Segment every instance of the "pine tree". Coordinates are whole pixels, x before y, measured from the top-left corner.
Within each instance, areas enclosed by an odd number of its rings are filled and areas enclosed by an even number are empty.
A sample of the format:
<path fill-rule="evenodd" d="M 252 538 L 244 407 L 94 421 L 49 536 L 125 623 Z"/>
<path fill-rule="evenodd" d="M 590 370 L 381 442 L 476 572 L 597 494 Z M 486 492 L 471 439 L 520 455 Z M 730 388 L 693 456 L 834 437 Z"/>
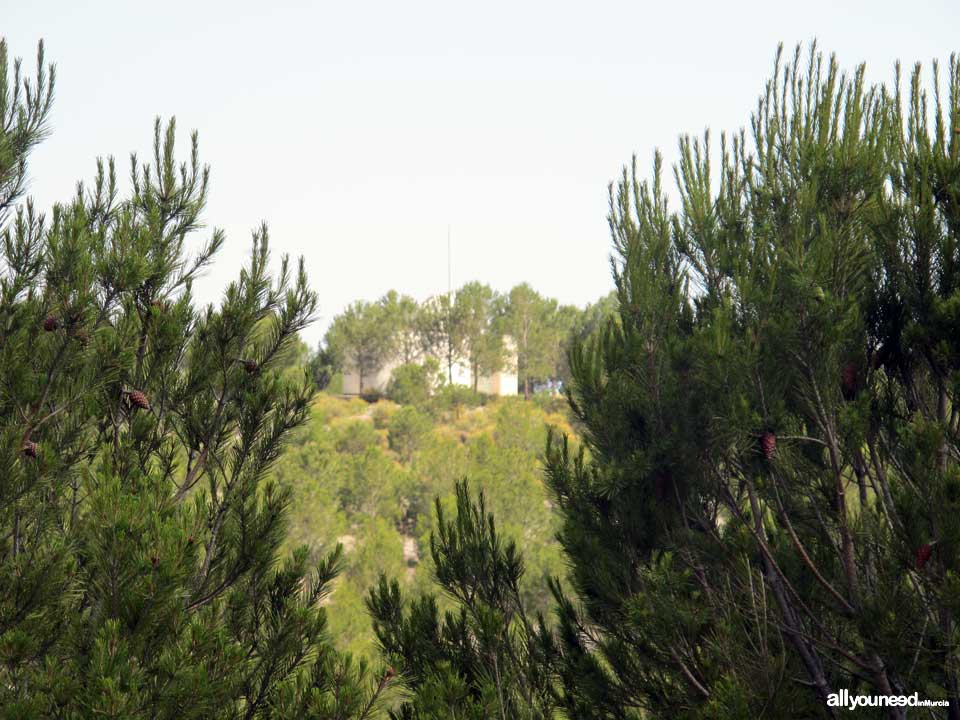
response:
<path fill-rule="evenodd" d="M 398 581 L 382 577 L 378 586 L 370 590 L 367 602 L 380 648 L 409 696 L 391 716 L 396 720 L 445 720 L 452 717 L 479 720 L 531 720 L 552 718 L 555 702 L 548 661 L 556 649 L 542 617 L 532 618 L 524 606 L 519 587 L 524 562 L 514 542 L 500 537 L 493 515 L 487 513 L 483 491 L 473 500 L 466 480 L 456 485 L 456 516 L 448 520 L 438 497 L 436 501 L 436 529 L 430 541 L 437 585 L 456 603 L 454 609 L 441 614 L 437 597 L 429 593 L 411 600 L 403 597 Z"/>
<path fill-rule="evenodd" d="M 374 375 L 392 358 L 397 348 L 397 335 L 389 313 L 383 301 L 377 302 L 357 301 L 335 318 L 326 335 L 327 348 L 337 367 L 357 373 L 359 378 L 359 391 L 362 395 L 365 390 L 365 380 Z"/>
<path fill-rule="evenodd" d="M 503 339 L 497 329 L 499 314 L 500 297 L 487 285 L 471 281 L 456 291 L 455 302 L 462 321 L 463 333 L 467 359 L 471 373 L 472 389 L 477 393 L 479 377 L 483 375 L 490 375 L 503 369 L 506 360 Z"/>
<path fill-rule="evenodd" d="M 557 584 L 562 702 L 571 718 L 691 717 L 712 718 L 832 716 L 829 696 L 845 687 L 853 694 L 910 694 L 950 700 L 949 717 L 959 717 L 960 443 L 958 439 L 960 356 L 960 64 L 952 57 L 944 89 L 934 72 L 932 104 L 915 69 L 908 93 L 866 85 L 862 66 L 848 76 L 812 48 L 808 61 L 778 62 L 746 132 L 722 138 L 719 167 L 712 164 L 710 139 L 681 138 L 676 175 L 680 208 L 670 211 L 657 156 L 651 181 L 641 180 L 634 165 L 610 192 L 618 315 L 597 338 L 572 349 L 570 400 L 588 450 L 577 454 L 555 440 L 548 451 L 548 477 L 564 521 L 561 539 L 571 564 L 571 583 L 579 603 Z M 877 716 L 905 717 L 906 707 L 874 709 Z"/>
<path fill-rule="evenodd" d="M 549 377 L 555 369 L 555 351 L 559 345 L 555 319 L 557 304 L 555 300 L 542 298 L 529 284 L 524 283 L 514 287 L 507 296 L 505 308 L 501 322 L 504 332 L 511 337 L 516 346 L 518 379 L 523 389 L 524 399 L 529 399 L 532 379 Z"/>
<path fill-rule="evenodd" d="M 430 298 L 420 306 L 417 323 L 417 332 L 422 344 L 423 353 L 438 358 L 446 372 L 448 383 L 453 384 L 453 368 L 467 357 L 467 339 L 465 333 L 463 307 L 457 305 L 450 295 L 445 294 Z"/>
<path fill-rule="evenodd" d="M 216 306 L 194 307 L 191 284 L 225 242 L 218 229 L 191 257 L 185 251 L 200 226 L 210 175 L 199 159 L 196 134 L 187 163 L 175 162 L 175 123 L 155 126 L 152 163 L 131 162 L 131 195 L 120 199 L 113 161 L 98 163 L 95 180 L 45 218 L 28 203 L 15 205 L 23 191 L 28 151 L 42 138 L 52 95 L 54 69 L 45 67 L 41 48 L 35 80 L 22 80 L 18 61 L 10 79 L 5 44 L 0 44 L 0 201 L 3 275 L 0 279 L 0 551 L 0 718 L 323 718 L 366 717 L 383 687 L 366 679 L 367 669 L 335 653 L 326 635 L 325 610 L 319 606 L 340 566 L 340 552 L 314 560 L 306 547 L 278 560 L 289 493 L 268 477 L 290 433 L 306 420 L 312 393 L 310 381 L 285 381 L 276 364 L 312 317 L 317 301 L 303 270 L 283 258 L 276 278 L 270 278 L 267 229 L 256 230 L 249 263 Z"/>
<path fill-rule="evenodd" d="M 422 351 L 422 344 L 417 332 L 417 322 L 420 309 L 415 299 L 407 295 L 400 295 L 395 290 L 391 290 L 380 299 L 388 314 L 390 326 L 394 328 L 395 339 L 398 358 L 403 364 L 411 364 L 420 360 Z"/>

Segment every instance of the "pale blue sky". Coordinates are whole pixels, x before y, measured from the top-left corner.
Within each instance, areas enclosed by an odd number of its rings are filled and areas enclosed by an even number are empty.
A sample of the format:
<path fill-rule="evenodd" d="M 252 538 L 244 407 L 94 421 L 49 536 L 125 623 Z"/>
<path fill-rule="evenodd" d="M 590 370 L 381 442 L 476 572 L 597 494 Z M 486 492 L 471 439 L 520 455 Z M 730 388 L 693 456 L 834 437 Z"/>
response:
<path fill-rule="evenodd" d="M 671 160 L 678 133 L 737 128 L 746 123 L 770 68 L 777 42 L 807 44 L 813 36 L 847 68 L 866 60 L 870 80 L 889 80 L 896 58 L 910 64 L 960 51 L 960 4 L 956 0 L 757 2 L 399 2 L 34 2 L 0 0 L 0 35 L 32 66 L 36 41 L 42 36 L 59 73 L 51 137 L 31 158 L 32 193 L 42 207 L 70 196 L 78 179 L 91 177 L 95 156 L 114 154 L 125 178 L 130 151 L 149 152 L 154 117 L 176 115 L 183 141 L 191 128 L 200 131 L 201 157 L 213 167 L 207 223 L 226 229 L 229 242 L 199 290 L 205 300 L 213 299 L 236 272 L 249 247 L 249 231 L 262 220 L 269 222 L 275 253 L 304 254 L 321 302 L 322 317 L 306 338 L 314 344 L 333 315 L 355 298 L 375 298 L 392 287 L 420 298 L 446 289 L 446 232 L 452 225 L 454 285 L 476 278 L 504 291 L 521 280 L 564 302 L 583 304 L 610 290 L 606 186 L 635 152 L 646 167 L 656 146 Z"/>

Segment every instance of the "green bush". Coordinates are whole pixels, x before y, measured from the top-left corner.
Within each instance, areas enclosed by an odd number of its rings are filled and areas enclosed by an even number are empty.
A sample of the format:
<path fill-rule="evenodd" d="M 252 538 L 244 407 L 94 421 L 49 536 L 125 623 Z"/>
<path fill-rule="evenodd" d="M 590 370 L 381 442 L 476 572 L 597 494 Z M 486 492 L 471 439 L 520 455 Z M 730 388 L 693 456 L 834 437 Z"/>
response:
<path fill-rule="evenodd" d="M 563 414 L 567 412 L 569 408 L 567 399 L 564 394 L 541 393 L 531 395 L 530 401 L 547 413 L 551 414 L 558 413 Z"/>
<path fill-rule="evenodd" d="M 370 446 L 380 445 L 380 436 L 370 422 L 361 420 L 346 423 L 336 428 L 335 450 L 340 453 L 351 455 L 361 454 Z"/>
<path fill-rule="evenodd" d="M 435 358 L 428 358 L 423 364 L 409 363 L 397 367 L 393 372 L 387 390 L 387 397 L 400 404 L 422 407 L 428 403 L 436 388 L 441 384 L 442 380 L 439 374 L 439 367 Z"/>
<path fill-rule="evenodd" d="M 387 429 L 391 418 L 397 410 L 397 404 L 384 400 L 375 404 L 371 410 L 370 415 L 372 419 L 374 428 L 378 430 L 383 430 Z"/>
<path fill-rule="evenodd" d="M 373 404 L 378 402 L 384 397 L 384 393 L 378 389 L 366 389 L 360 396 L 361 399 L 369 404 Z"/>
<path fill-rule="evenodd" d="M 430 405 L 434 416 L 438 418 L 458 418 L 463 408 L 479 407 L 485 403 L 486 397 L 482 394 L 468 387 L 460 385 L 446 385 L 437 392 L 432 399 Z"/>
<path fill-rule="evenodd" d="M 402 408 L 393 414 L 388 423 L 388 443 L 390 448 L 406 461 L 410 460 L 415 452 L 420 449 L 423 439 L 430 432 L 432 425 L 431 419 L 427 415 L 413 407 Z"/>

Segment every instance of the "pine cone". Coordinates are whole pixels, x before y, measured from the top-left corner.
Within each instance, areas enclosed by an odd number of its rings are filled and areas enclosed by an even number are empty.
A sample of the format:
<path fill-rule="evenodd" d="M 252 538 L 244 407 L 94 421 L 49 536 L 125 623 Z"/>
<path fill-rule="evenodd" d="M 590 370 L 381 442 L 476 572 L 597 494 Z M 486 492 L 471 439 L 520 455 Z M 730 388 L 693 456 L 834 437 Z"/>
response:
<path fill-rule="evenodd" d="M 917 551 L 915 558 L 915 565 L 917 570 L 922 570 L 929 560 L 932 554 L 933 548 L 931 544 L 928 543 L 921 546 Z"/>
<path fill-rule="evenodd" d="M 134 390 L 129 393 L 129 398 L 132 405 L 141 409 L 146 410 L 150 410 L 150 404 L 146 395 L 142 392 L 138 390 Z"/>
<path fill-rule="evenodd" d="M 31 458 L 36 458 L 38 449 L 37 443 L 29 440 L 25 440 L 23 444 L 21 449 L 24 455 Z"/>
<path fill-rule="evenodd" d="M 760 438 L 760 444 L 762 452 L 767 460 L 771 460 L 775 454 L 776 448 L 776 436 L 771 432 L 767 431 L 762 434 Z"/>
<path fill-rule="evenodd" d="M 388 682 L 396 676 L 396 671 L 392 666 L 387 668 L 384 674 L 384 682 Z"/>
<path fill-rule="evenodd" d="M 259 369 L 259 365 L 257 361 L 250 359 L 242 360 L 245 371 L 249 374 L 255 374 Z"/>
<path fill-rule="evenodd" d="M 60 327 L 60 323 L 58 318 L 54 315 L 49 315 L 45 317 L 43 324 L 43 329 L 47 332 L 52 332 L 56 330 Z"/>
<path fill-rule="evenodd" d="M 855 398 L 858 388 L 858 370 L 855 362 L 849 362 L 842 368 L 841 378 L 842 392 L 845 399 L 849 401 Z"/>

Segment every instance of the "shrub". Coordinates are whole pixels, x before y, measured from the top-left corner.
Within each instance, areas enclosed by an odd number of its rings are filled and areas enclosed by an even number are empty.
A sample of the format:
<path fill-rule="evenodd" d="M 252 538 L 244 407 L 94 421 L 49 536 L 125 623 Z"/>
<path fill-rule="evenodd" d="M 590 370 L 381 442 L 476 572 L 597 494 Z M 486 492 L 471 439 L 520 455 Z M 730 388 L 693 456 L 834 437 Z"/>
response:
<path fill-rule="evenodd" d="M 390 401 L 382 400 L 375 404 L 371 410 L 370 415 L 373 421 L 373 426 L 378 430 L 384 430 L 388 428 L 390 419 L 397 410 L 398 406 Z"/>
<path fill-rule="evenodd" d="M 387 396 L 392 400 L 400 404 L 422 407 L 428 403 L 435 390 L 442 382 L 439 372 L 439 367 L 435 358 L 428 358 L 423 364 L 409 363 L 397 367 L 393 372 L 387 390 Z"/>
<path fill-rule="evenodd" d="M 427 415 L 413 407 L 403 407 L 391 416 L 388 426 L 388 443 L 390 448 L 404 459 L 409 460 L 420 447 L 425 436 L 430 432 L 432 425 L 431 419 Z"/>
<path fill-rule="evenodd" d="M 368 404 L 373 404 L 379 402 L 384 397 L 384 393 L 380 390 L 375 388 L 366 390 L 359 397 Z"/>
<path fill-rule="evenodd" d="M 478 407 L 484 404 L 486 400 L 486 396 L 465 386 L 457 385 L 447 385 L 440 389 L 431 400 L 431 407 L 435 416 L 439 417 L 449 413 L 455 418 L 459 417 L 461 410 L 465 407 Z"/>
<path fill-rule="evenodd" d="M 337 452 L 352 455 L 362 454 L 368 447 L 380 445 L 381 438 L 371 423 L 363 420 L 345 422 L 337 428 L 337 438 L 335 442 L 335 448 Z"/>

